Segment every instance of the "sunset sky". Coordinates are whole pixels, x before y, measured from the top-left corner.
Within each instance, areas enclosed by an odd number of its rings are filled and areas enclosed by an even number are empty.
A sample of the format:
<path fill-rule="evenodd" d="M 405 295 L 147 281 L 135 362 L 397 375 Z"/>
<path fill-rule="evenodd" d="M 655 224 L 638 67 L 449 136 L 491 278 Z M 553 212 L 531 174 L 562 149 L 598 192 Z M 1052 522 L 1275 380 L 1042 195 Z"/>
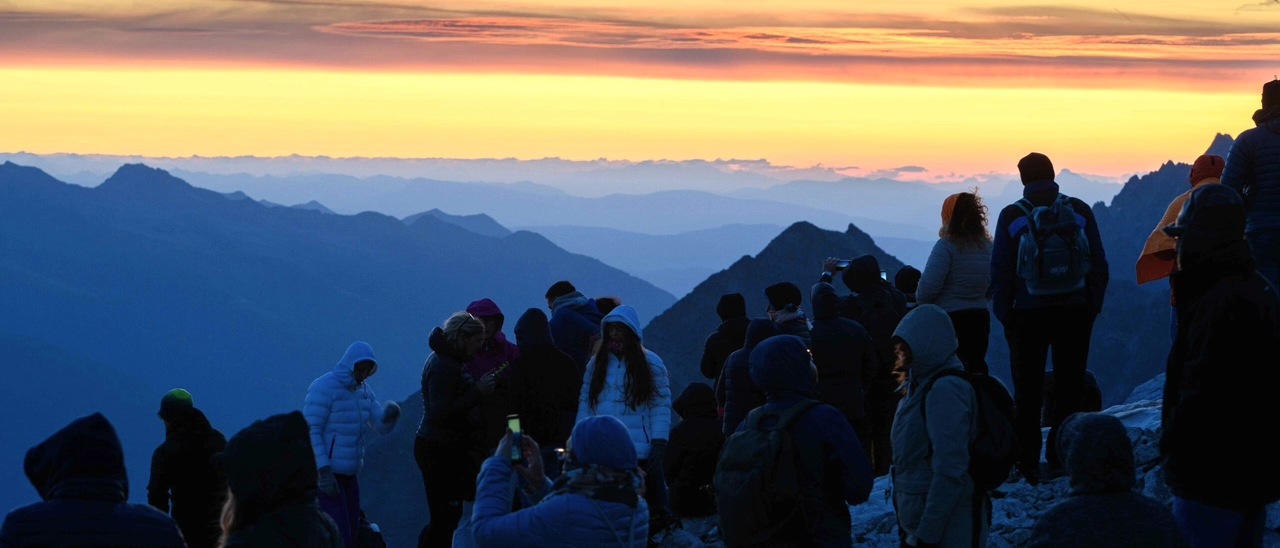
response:
<path fill-rule="evenodd" d="M 1250 126 L 1262 84 L 1280 72 L 1280 0 L 1223 0 L 1036 3 L 1032 0 L 886 1 L 816 0 L 470 0 L 345 2 L 334 0 L 0 0 L 0 151 L 166 155 L 279 155 L 659 159 L 766 158 L 776 163 L 885 169 L 912 164 L 938 173 L 1011 172 L 1019 156 L 1035 149 L 1078 172 L 1117 175 L 1148 169 L 1167 159 L 1191 161 L 1218 131 L 1235 134 Z"/>

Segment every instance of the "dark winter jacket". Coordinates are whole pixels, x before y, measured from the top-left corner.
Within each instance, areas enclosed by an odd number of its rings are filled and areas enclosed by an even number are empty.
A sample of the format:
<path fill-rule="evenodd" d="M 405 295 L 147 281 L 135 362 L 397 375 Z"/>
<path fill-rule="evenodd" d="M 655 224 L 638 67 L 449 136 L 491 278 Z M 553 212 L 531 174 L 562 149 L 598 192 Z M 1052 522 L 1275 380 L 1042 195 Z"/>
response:
<path fill-rule="evenodd" d="M 1069 202 L 1079 221 L 1083 222 L 1091 256 L 1091 266 L 1084 289 L 1068 294 L 1049 296 L 1033 296 L 1028 293 L 1025 282 L 1017 274 L 1018 243 L 1023 233 L 1030 229 L 1025 211 L 1015 204 L 1010 204 L 1001 211 L 994 234 L 991 261 L 991 286 L 989 290 L 993 312 L 999 321 L 1006 322 L 1010 310 L 1057 306 L 1088 306 L 1095 314 L 1101 312 L 1109 276 L 1108 265 L 1097 223 L 1091 208 L 1079 199 L 1071 198 Z M 1059 196 L 1059 185 L 1051 180 L 1041 180 L 1028 183 L 1024 186 L 1024 197 L 1037 207 L 1050 205 Z"/>
<path fill-rule="evenodd" d="M 543 447 L 562 447 L 569 436 L 575 422 L 582 379 L 572 359 L 553 345 L 546 315 L 541 310 L 531 308 L 520 317 L 515 326 L 515 334 L 521 353 L 512 366 L 511 386 L 512 394 L 512 410 L 520 416 L 522 430 Z"/>
<path fill-rule="evenodd" d="M 851 520 L 848 504 L 856 505 L 866 501 L 872 489 L 873 473 L 856 434 L 840 411 L 828 405 L 818 404 L 797 417 L 789 430 L 797 451 L 796 458 L 802 503 L 801 513 L 807 517 L 804 530 L 787 531 L 781 536 L 786 540 L 804 546 L 831 547 L 852 547 Z M 816 391 L 808 353 L 801 340 L 792 336 L 778 336 L 761 343 L 750 354 L 751 375 L 756 384 L 765 390 L 768 399 L 762 409 L 779 413 L 814 396 Z M 775 425 L 762 421 L 761 427 L 768 428 Z"/>
<path fill-rule="evenodd" d="M 1275 354 L 1280 345 L 1280 298 L 1273 287 L 1256 271 L 1247 243 L 1241 241 L 1196 263 L 1200 266 L 1173 274 L 1179 322 L 1176 338 L 1168 359 L 1164 394 L 1161 451 L 1165 457 L 1164 478 L 1174 495 L 1216 506 L 1238 508 L 1256 507 L 1280 499 L 1280 473 L 1272 437 L 1258 432 L 1260 428 L 1273 428 L 1280 423 L 1280 414 L 1274 404 L 1274 392 L 1280 384 L 1280 368 L 1275 367 Z"/>
<path fill-rule="evenodd" d="M 817 390 L 819 400 L 839 409 L 851 424 L 861 421 L 864 416 L 865 389 L 876 370 L 877 359 L 874 346 L 870 336 L 862 326 L 856 322 L 839 316 L 839 301 L 831 284 L 820 282 L 813 287 L 811 297 L 814 314 L 813 326 L 811 330 L 813 360 L 818 370 Z"/>
<path fill-rule="evenodd" d="M 1080 413 L 1069 417 L 1060 427 L 1058 441 L 1065 468 L 1070 477 L 1071 493 L 1066 499 L 1049 509 L 1037 521 L 1027 548 L 1087 547 L 1096 548 L 1180 548 L 1187 546 L 1169 508 L 1135 490 L 1136 478 L 1132 443 L 1122 422 L 1114 416 L 1097 413 Z"/>
<path fill-rule="evenodd" d="M 743 348 L 733 353 L 726 359 L 723 385 L 725 390 L 723 423 L 722 432 L 727 436 L 735 432 L 750 410 L 760 406 L 766 401 L 763 390 L 756 386 L 750 375 L 749 357 L 752 350 L 760 343 L 769 338 L 780 334 L 776 324 L 767 318 L 758 318 L 750 321 Z"/>
<path fill-rule="evenodd" d="M 237 527 L 228 535 L 226 548 L 340 548 L 344 545 L 338 529 L 331 518 L 321 511 L 316 501 L 317 485 L 317 470 L 309 437 L 309 427 L 302 414 L 296 411 L 257 421 L 232 437 L 228 442 L 223 457 L 229 488 L 235 500 Z"/>
<path fill-rule="evenodd" d="M 776 324 L 781 334 L 795 336 L 799 338 L 808 346 L 812 345 L 811 326 L 806 317 Z"/>
<path fill-rule="evenodd" d="M 871 255 L 863 255 L 853 260 L 847 270 L 843 272 L 842 280 L 853 293 L 840 298 L 839 310 L 842 317 L 855 321 L 865 329 L 872 339 L 877 362 L 874 372 L 867 375 L 876 384 L 867 386 L 867 392 L 873 397 L 890 393 L 897 388 L 892 373 L 896 358 L 892 342 L 893 333 L 906 313 L 906 296 L 880 277 L 880 267 L 877 259 Z M 822 281 L 827 282 L 825 274 Z"/>
<path fill-rule="evenodd" d="M 741 348 L 745 342 L 746 330 L 749 320 L 746 315 L 745 301 L 740 294 L 729 294 L 721 297 L 716 310 L 722 321 L 714 333 L 707 337 L 701 360 L 701 371 L 704 377 L 711 379 L 718 378 L 725 361 L 731 353 Z"/>
<path fill-rule="evenodd" d="M 482 397 L 475 380 L 463 365 L 465 358 L 457 356 L 442 329 L 436 327 L 429 336 L 428 343 L 433 352 L 426 360 L 421 379 L 421 389 L 424 402 L 424 415 L 416 436 L 434 442 L 460 444 L 467 444 L 466 451 L 477 449 L 483 442 L 483 422 L 479 405 Z"/>
<path fill-rule="evenodd" d="M 186 546 L 176 524 L 169 516 L 150 506 L 127 503 L 128 484 L 121 445 L 114 428 L 102 414 L 96 414 L 76 420 L 27 452 L 23 466 L 27 476 L 44 501 L 11 511 L 0 528 L 0 546 L 7 548 L 46 547 L 180 548 Z"/>
<path fill-rule="evenodd" d="M 1257 127 L 1241 132 L 1236 139 L 1226 160 L 1226 165 L 1221 178 L 1221 183 L 1240 192 L 1244 199 L 1248 210 L 1246 231 L 1250 233 L 1263 230 L 1280 230 L 1280 105 L 1268 109 L 1260 110 L 1253 116 Z"/>
<path fill-rule="evenodd" d="M 190 548 L 209 547 L 216 546 L 221 535 L 220 520 L 227 490 L 225 474 L 220 463 L 214 456 L 225 450 L 226 438 L 221 432 L 213 428 L 202 412 L 194 408 L 182 408 L 175 412 L 166 431 L 166 440 L 153 452 L 148 487 L 148 503 L 163 512 L 169 512 L 172 499 L 172 515 Z"/>
<path fill-rule="evenodd" d="M 579 292 L 575 291 L 555 299 L 552 305 L 552 315 L 549 322 L 552 335 L 556 346 L 570 356 L 578 367 L 580 374 L 584 374 L 594 346 L 594 341 L 600 337 L 602 314 L 596 309 L 594 302 L 584 296 Z"/>
<path fill-rule="evenodd" d="M 718 457 L 725 440 L 717 415 L 714 395 L 710 386 L 703 383 L 691 383 L 673 403 L 673 409 L 681 416 L 681 422 L 671 429 L 669 442 L 664 462 L 665 479 L 669 486 L 671 510 L 683 517 L 697 517 L 713 515 L 716 511 L 714 494 L 710 489 L 717 464 Z"/>

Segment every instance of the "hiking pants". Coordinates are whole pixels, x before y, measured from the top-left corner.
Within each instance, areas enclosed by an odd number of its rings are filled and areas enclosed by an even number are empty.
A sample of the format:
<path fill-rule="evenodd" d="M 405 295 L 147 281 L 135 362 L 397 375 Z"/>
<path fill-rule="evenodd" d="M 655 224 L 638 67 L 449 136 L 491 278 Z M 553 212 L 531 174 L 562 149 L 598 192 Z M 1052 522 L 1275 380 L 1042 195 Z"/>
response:
<path fill-rule="evenodd" d="M 1262 548 L 1266 521 L 1266 507 L 1260 506 L 1248 512 L 1213 506 L 1189 499 L 1174 497 L 1172 510 L 1176 522 L 1190 548 Z"/>
<path fill-rule="evenodd" d="M 320 508 L 337 524 L 345 548 L 354 548 L 355 534 L 359 527 L 360 513 L 360 497 L 359 486 L 356 476 L 334 474 L 339 490 L 338 494 L 332 496 L 317 492 L 317 497 Z"/>
<path fill-rule="evenodd" d="M 989 369 L 986 360 L 989 343 L 991 320 L 991 314 L 987 308 L 961 310 L 948 313 L 954 327 L 959 345 L 956 354 L 968 373 L 989 374 Z"/>
<path fill-rule="evenodd" d="M 1256 270 L 1271 283 L 1273 287 L 1280 289 L 1280 230 L 1259 230 L 1246 234 L 1246 239 L 1251 249 L 1256 265 Z"/>
<path fill-rule="evenodd" d="M 1083 387 L 1093 325 L 1096 316 L 1088 306 L 1051 306 L 1031 309 L 1013 309 L 1004 326 L 1009 349 L 1017 412 L 1015 418 L 1015 438 L 1018 450 L 1018 465 L 1023 474 L 1038 474 L 1042 444 L 1041 419 L 1046 362 L 1052 351 L 1054 377 L 1054 414 L 1046 419 L 1052 431 L 1046 453 L 1050 465 L 1061 466 L 1054 441 L 1057 427 L 1067 416 L 1081 410 Z"/>
<path fill-rule="evenodd" d="M 452 546 L 453 535 L 463 515 L 464 500 L 473 500 L 478 468 L 469 452 L 458 447 L 466 444 L 441 443 L 415 438 L 414 455 L 422 475 L 431 520 L 421 531 L 418 544 L 419 548 L 448 548 Z"/>

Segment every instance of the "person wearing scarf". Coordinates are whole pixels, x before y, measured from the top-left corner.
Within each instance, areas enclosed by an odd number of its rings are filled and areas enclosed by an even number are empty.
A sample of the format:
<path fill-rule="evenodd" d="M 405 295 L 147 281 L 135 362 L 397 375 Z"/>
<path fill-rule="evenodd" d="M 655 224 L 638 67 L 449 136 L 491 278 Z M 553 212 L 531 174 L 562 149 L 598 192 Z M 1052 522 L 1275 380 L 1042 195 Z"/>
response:
<path fill-rule="evenodd" d="M 613 416 L 595 416 L 584 419 L 574 427 L 567 449 L 564 472 L 554 483 L 546 478 L 546 467 L 560 465 L 543 461 L 537 441 L 524 435 L 520 437 L 525 463 L 513 463 L 509 455 L 514 441 L 510 432 L 500 443 L 495 455 L 484 462 L 479 477 L 472 528 L 478 547 L 511 548 L 553 546 L 576 548 L 644 548 L 648 541 L 649 508 L 641 493 L 643 482 L 635 448 L 626 425 Z M 517 488 L 524 499 L 525 508 L 513 513 L 511 509 Z"/>

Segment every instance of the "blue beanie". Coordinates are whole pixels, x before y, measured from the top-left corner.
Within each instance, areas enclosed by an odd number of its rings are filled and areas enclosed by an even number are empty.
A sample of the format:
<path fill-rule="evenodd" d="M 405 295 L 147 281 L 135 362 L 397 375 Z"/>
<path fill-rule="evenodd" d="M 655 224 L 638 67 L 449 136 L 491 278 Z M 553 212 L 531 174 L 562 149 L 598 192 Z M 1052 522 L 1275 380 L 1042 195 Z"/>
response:
<path fill-rule="evenodd" d="M 575 426 L 572 432 L 572 451 L 576 460 L 585 464 L 593 464 L 623 470 L 635 469 L 638 464 L 636 450 L 626 426 L 614 416 L 597 416 L 584 419 Z"/>

